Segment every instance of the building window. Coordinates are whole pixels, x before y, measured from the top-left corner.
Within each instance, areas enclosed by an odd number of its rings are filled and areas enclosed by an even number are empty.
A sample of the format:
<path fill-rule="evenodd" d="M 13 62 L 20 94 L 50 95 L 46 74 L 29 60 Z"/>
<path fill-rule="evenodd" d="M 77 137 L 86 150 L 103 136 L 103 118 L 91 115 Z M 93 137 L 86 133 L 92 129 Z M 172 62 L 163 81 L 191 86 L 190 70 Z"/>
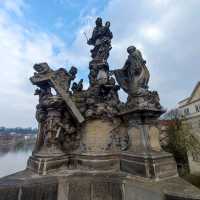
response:
<path fill-rule="evenodd" d="M 191 114 L 190 113 L 189 110 L 189 108 L 185 108 L 184 110 L 184 114 L 187 115 Z"/>
<path fill-rule="evenodd" d="M 196 112 L 200 112 L 200 105 L 195 105 Z"/>

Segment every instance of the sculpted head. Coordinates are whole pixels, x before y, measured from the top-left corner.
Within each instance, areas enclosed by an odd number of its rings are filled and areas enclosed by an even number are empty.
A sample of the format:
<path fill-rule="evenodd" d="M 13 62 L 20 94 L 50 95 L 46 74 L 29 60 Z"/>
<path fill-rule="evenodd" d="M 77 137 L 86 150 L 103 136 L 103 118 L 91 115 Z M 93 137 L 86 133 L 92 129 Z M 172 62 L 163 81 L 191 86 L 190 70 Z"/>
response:
<path fill-rule="evenodd" d="M 98 17 L 96 20 L 96 26 L 102 26 L 102 18 Z"/>
<path fill-rule="evenodd" d="M 76 67 L 72 66 L 69 72 L 71 75 L 75 76 L 76 75 L 78 70 L 77 69 Z"/>
<path fill-rule="evenodd" d="M 136 49 L 136 47 L 134 46 L 130 46 L 127 48 L 127 52 L 130 54 L 133 53 Z"/>
<path fill-rule="evenodd" d="M 115 80 L 112 76 L 109 81 L 109 84 L 114 86 L 115 84 Z"/>
<path fill-rule="evenodd" d="M 34 68 L 36 72 L 41 73 L 45 73 L 49 71 L 49 67 L 47 63 L 38 63 L 40 64 L 36 64 L 32 67 Z"/>
<path fill-rule="evenodd" d="M 105 24 L 105 27 L 109 28 L 110 26 L 110 22 L 108 20 Z"/>

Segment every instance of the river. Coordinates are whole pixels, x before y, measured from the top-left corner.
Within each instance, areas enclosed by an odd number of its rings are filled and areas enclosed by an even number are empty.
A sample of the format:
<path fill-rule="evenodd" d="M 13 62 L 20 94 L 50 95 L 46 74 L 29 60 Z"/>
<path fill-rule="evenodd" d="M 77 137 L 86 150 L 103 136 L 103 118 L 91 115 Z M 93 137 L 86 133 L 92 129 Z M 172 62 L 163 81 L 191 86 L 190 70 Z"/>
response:
<path fill-rule="evenodd" d="M 29 156 L 30 156 L 32 151 L 30 149 L 29 151 L 25 151 L 9 152 L 5 154 L 1 155 L 0 156 L 0 177 L 3 177 L 11 174 L 24 169 L 26 168 L 27 161 Z"/>

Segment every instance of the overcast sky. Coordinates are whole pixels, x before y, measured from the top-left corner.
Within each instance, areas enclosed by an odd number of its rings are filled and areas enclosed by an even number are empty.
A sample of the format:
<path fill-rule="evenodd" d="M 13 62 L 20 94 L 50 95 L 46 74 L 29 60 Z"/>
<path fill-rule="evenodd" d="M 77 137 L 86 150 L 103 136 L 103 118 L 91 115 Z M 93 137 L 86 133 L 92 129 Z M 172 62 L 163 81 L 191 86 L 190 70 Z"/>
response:
<path fill-rule="evenodd" d="M 53 68 L 63 67 L 70 68 L 71 64 L 79 67 L 78 79 L 83 78 L 87 86 L 88 63 L 90 59 L 89 47 L 84 36 L 84 31 L 89 37 L 97 15 L 100 16 L 106 21 L 111 21 L 111 27 L 114 37 L 112 43 L 113 48 L 111 51 L 109 61 L 111 69 L 122 67 L 127 56 L 126 49 L 129 45 L 134 45 L 141 50 L 151 74 L 150 85 L 150 89 L 159 91 L 161 103 L 164 107 L 169 109 L 175 107 L 177 102 L 190 95 L 195 85 L 200 79 L 200 61 L 199 57 L 200 51 L 200 0 L 91 0 L 4 0 L 0 0 L 0 92 L 1 96 L 0 101 L 0 126 L 14 127 L 19 126 L 25 127 L 36 126 L 35 116 L 35 106 L 38 100 L 36 96 L 33 96 L 34 88 L 29 81 L 29 78 L 33 72 L 32 67 L 34 63 L 47 61 Z"/>

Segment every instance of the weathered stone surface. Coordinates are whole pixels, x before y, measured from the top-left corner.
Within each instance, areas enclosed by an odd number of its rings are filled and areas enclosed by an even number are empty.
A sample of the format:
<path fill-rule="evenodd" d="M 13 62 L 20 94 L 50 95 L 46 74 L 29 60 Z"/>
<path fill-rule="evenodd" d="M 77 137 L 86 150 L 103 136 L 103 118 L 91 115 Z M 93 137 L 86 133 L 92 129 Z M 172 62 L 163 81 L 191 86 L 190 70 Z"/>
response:
<path fill-rule="evenodd" d="M 52 176 L 45 176 L 41 177 L 35 175 L 29 171 L 26 171 L 0 180 L 0 200 L 65 200 L 139 200 L 173 200 L 177 199 L 190 200 L 200 200 L 200 193 L 198 189 L 179 178 L 173 178 L 165 180 L 159 182 L 155 181 L 149 181 L 149 180 L 119 173 L 105 173 L 97 174 L 78 172 L 71 172 L 71 174 L 55 174 Z"/>
<path fill-rule="evenodd" d="M 81 199 L 83 200 L 87 200 L 91 198 L 91 186 L 87 181 L 83 181 L 77 182 L 79 181 L 76 181 L 69 183 L 69 200 L 77 199 L 77 200 Z"/>
<path fill-rule="evenodd" d="M 159 200 L 164 199 L 164 195 L 163 194 L 158 192 L 158 191 L 156 192 L 150 189 L 145 190 L 145 189 L 140 187 L 140 186 L 133 187 L 133 185 L 126 184 L 124 188 L 125 192 L 124 191 L 125 196 L 124 200 Z"/>
<path fill-rule="evenodd" d="M 33 171 L 38 174 L 42 175 L 46 175 L 47 174 L 52 173 L 59 170 L 59 168 L 67 168 L 69 164 L 69 157 L 67 156 L 63 156 L 47 157 L 41 157 L 31 156 L 28 161 L 27 168 Z"/>
<path fill-rule="evenodd" d="M 171 154 L 165 153 L 160 153 L 150 152 L 147 154 L 137 154 L 125 152 L 122 155 L 120 166 L 121 166 L 121 170 L 127 172 L 131 174 L 137 175 L 145 177 L 152 179 L 158 180 L 171 177 L 178 176 L 176 166 L 175 160 L 173 158 Z"/>
<path fill-rule="evenodd" d="M 150 146 L 153 151 L 157 151 L 157 152 L 161 151 L 161 146 L 159 140 L 160 142 L 159 133 L 159 129 L 155 126 L 150 126 L 149 129 L 149 138 Z"/>
<path fill-rule="evenodd" d="M 27 171 L 25 175 L 23 175 L 23 172 L 18 178 L 18 175 L 13 176 L 15 177 L 10 176 L 0 181 L 0 200 L 43 200 L 47 199 L 49 200 L 53 200 L 57 199 L 57 182 L 56 178 L 49 177 L 45 177 L 41 178 L 42 177 L 33 178 L 35 177 L 29 177 L 28 179 L 28 176 Z M 29 176 L 32 173 L 30 172 Z"/>
<path fill-rule="evenodd" d="M 20 185 L 18 181 L 17 180 L 9 182 L 7 182 L 9 181 L 1 183 L 0 190 L 0 200 L 16 200 L 14 199 L 18 200 L 19 187 Z"/>
<path fill-rule="evenodd" d="M 53 200 L 57 199 L 57 183 L 47 182 L 49 183 L 32 183 L 27 185 L 23 185 L 23 187 L 19 189 L 18 198 L 20 200 L 28 200 L 26 199 L 33 200 L 42 200 L 44 199 Z"/>
<path fill-rule="evenodd" d="M 109 148 L 110 141 L 112 136 L 112 131 L 115 130 L 118 125 L 118 123 L 114 124 L 110 119 L 110 121 L 101 119 L 96 119 L 86 122 L 85 124 L 82 128 L 82 136 L 81 145 L 83 145 L 83 147 L 82 152 L 86 153 L 95 154 L 102 154 L 106 152 L 108 152 Z"/>
<path fill-rule="evenodd" d="M 51 70 L 47 63 L 41 63 L 39 64 L 34 65 L 34 69 L 39 73 L 35 73 L 33 77 L 30 78 L 30 79 L 33 84 L 38 86 L 42 88 L 47 87 L 53 86 L 53 87 L 64 100 L 69 111 L 79 123 L 82 123 L 84 120 L 83 116 L 81 114 L 74 103 L 71 99 L 68 92 L 69 90 L 71 81 L 74 79 L 77 72 L 77 69 L 73 67 L 71 69 L 69 72 L 69 73 L 65 70 L 62 68 L 56 71 Z M 37 69 L 40 68 L 40 70 Z"/>

